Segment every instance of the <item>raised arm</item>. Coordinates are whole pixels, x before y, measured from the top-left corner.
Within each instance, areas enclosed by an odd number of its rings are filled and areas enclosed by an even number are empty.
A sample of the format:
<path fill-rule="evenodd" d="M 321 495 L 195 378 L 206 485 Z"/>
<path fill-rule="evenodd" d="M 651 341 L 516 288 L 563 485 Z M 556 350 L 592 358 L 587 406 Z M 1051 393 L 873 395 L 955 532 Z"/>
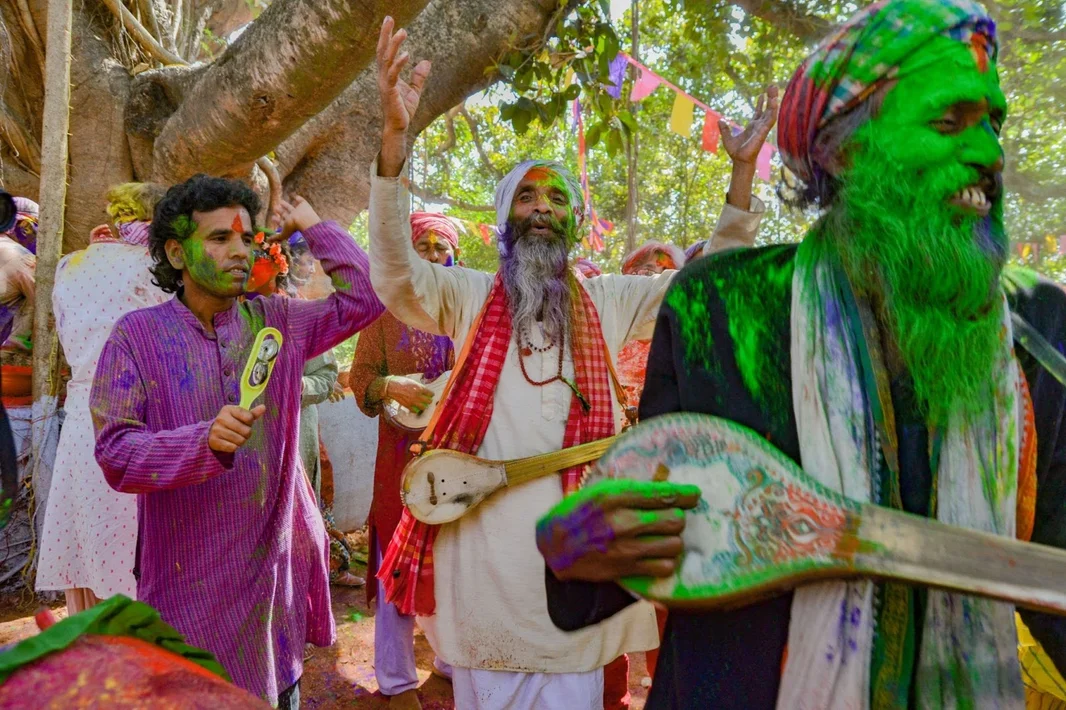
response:
<path fill-rule="evenodd" d="M 282 204 L 286 233 L 298 229 L 303 233 L 314 257 L 320 261 L 326 274 L 330 276 L 334 291 L 328 298 L 308 301 L 297 299 L 271 299 L 271 307 L 279 306 L 287 309 L 287 342 L 297 343 L 304 348 L 304 359 L 309 360 L 344 341 L 377 319 L 384 311 L 384 307 L 374 293 L 370 282 L 368 257 L 347 232 L 334 222 L 322 222 L 306 201 L 296 197 L 292 205 Z"/>
<path fill-rule="evenodd" d="M 723 144 L 732 162 L 732 173 L 726 201 L 713 234 L 704 247 L 704 255 L 732 248 L 749 248 L 753 246 L 765 207 L 761 200 L 753 196 L 752 189 L 759 154 L 777 120 L 778 108 L 778 88 L 771 85 L 759 99 L 754 116 L 741 132 L 734 136 L 728 123 L 720 121 L 719 126 Z"/>
<path fill-rule="evenodd" d="M 302 382 L 301 407 L 322 403 L 327 401 L 332 393 L 339 374 L 337 363 L 330 352 L 327 351 L 306 362 Z"/>
<path fill-rule="evenodd" d="M 411 245 L 408 196 L 400 178 L 406 161 L 408 127 L 420 101 L 421 92 L 430 71 L 430 62 L 424 61 L 415 66 L 409 85 L 399 77 L 409 58 L 408 53 L 398 53 L 407 33 L 402 29 L 393 34 L 394 23 L 387 17 L 381 31 L 377 53 L 378 81 L 383 113 L 381 152 L 371 171 L 371 189 L 369 213 L 371 252 L 371 277 L 375 290 L 390 312 L 407 325 L 438 335 L 455 337 L 464 304 L 463 294 L 473 273 L 458 267 L 445 267 L 420 260 Z"/>
<path fill-rule="evenodd" d="M 146 424 L 148 399 L 140 373 L 120 321 L 103 349 L 96 372 L 90 398 L 90 406 L 96 433 L 95 457 L 111 487 L 124 493 L 152 493 L 198 484 L 220 475 L 233 467 L 233 454 L 216 451 L 209 446 L 214 422 L 205 421 L 167 431 L 150 432 Z"/>

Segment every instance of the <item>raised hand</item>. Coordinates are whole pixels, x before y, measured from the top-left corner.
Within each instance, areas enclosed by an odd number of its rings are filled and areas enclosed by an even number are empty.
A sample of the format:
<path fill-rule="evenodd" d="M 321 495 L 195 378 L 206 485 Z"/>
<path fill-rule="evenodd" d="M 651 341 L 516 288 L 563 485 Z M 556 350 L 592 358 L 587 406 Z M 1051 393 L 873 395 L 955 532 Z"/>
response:
<path fill-rule="evenodd" d="M 734 162 L 755 165 L 760 151 L 777 120 L 779 102 L 777 86 L 770 85 L 758 100 L 754 116 L 740 133 L 733 135 L 731 128 L 724 120 L 718 121 L 723 144 L 727 153 Z"/>
<path fill-rule="evenodd" d="M 415 66 L 409 84 L 400 78 L 401 72 L 411 58 L 406 51 L 400 53 L 400 49 L 408 34 L 403 28 L 393 33 L 395 23 L 391 17 L 386 17 L 382 26 L 377 48 L 378 86 L 381 99 L 383 119 L 382 130 L 382 153 L 379 159 L 379 174 L 388 177 L 398 176 L 406 154 L 406 133 L 419 104 L 422 91 L 431 68 L 430 61 L 422 61 Z"/>
<path fill-rule="evenodd" d="M 286 239 L 297 231 L 304 232 L 322 221 L 309 202 L 300 196 L 294 196 L 291 203 L 281 200 L 279 207 L 279 215 L 282 226 L 280 234 L 274 240 Z"/>

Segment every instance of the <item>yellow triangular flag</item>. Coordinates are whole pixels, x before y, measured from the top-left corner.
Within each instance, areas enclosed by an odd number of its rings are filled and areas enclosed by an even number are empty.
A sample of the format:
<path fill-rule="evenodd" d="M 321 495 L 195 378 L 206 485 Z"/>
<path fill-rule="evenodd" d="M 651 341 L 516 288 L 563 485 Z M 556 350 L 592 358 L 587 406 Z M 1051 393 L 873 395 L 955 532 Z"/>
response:
<path fill-rule="evenodd" d="M 564 90 L 571 86 L 575 78 L 575 71 L 573 68 L 569 68 L 565 76 L 564 85 Z"/>
<path fill-rule="evenodd" d="M 669 127 L 672 131 L 686 137 L 691 137 L 695 104 L 683 94 L 677 93 L 673 105 Z"/>

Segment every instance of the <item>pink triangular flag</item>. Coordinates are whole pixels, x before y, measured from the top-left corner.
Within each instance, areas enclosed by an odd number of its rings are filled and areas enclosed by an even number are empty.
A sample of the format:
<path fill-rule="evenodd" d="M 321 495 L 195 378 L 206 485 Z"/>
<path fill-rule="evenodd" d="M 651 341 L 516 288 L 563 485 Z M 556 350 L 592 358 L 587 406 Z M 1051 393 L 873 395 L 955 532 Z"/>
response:
<path fill-rule="evenodd" d="M 718 124 L 721 116 L 713 111 L 706 111 L 702 134 L 702 146 L 703 150 L 717 154 L 720 137 L 720 130 Z"/>
<path fill-rule="evenodd" d="M 630 98 L 630 102 L 638 102 L 642 100 L 652 93 L 660 85 L 661 80 L 658 76 L 646 69 L 641 69 L 640 76 L 635 83 L 631 91 Z"/>
<path fill-rule="evenodd" d="M 774 149 L 769 143 L 764 143 L 758 156 L 756 165 L 757 169 L 757 173 L 762 180 L 769 182 L 771 179 L 771 161 Z"/>

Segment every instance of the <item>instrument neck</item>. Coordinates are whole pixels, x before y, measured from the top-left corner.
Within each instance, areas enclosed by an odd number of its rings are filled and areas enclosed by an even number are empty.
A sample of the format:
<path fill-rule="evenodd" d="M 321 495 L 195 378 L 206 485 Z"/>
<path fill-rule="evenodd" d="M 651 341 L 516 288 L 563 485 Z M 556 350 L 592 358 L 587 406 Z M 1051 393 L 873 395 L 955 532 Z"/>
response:
<path fill-rule="evenodd" d="M 506 462 L 504 466 L 509 487 L 516 485 L 596 460 L 613 444 L 618 436 L 612 436 L 607 438 L 552 452 Z"/>

